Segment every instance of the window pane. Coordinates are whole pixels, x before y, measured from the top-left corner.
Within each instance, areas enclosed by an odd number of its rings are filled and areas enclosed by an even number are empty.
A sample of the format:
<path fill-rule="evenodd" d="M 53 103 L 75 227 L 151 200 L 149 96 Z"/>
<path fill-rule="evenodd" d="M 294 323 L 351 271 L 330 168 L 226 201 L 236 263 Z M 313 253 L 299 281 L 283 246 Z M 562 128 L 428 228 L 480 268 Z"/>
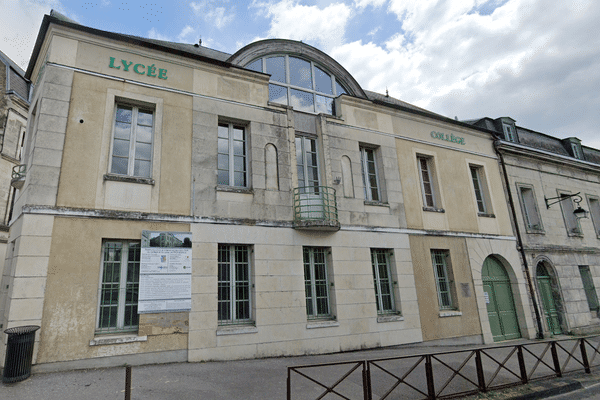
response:
<path fill-rule="evenodd" d="M 218 154 L 218 169 L 220 170 L 224 170 L 228 171 L 229 169 L 229 158 L 228 154 Z"/>
<path fill-rule="evenodd" d="M 287 88 L 286 87 L 278 86 L 280 85 L 269 84 L 269 101 L 276 103 L 283 104 L 287 105 L 288 103 L 287 92 Z"/>
<path fill-rule="evenodd" d="M 266 59 L 266 73 L 271 75 L 271 80 L 279 82 L 286 83 L 285 72 L 285 57 L 271 57 Z"/>
<path fill-rule="evenodd" d="M 150 177 L 151 175 L 151 165 L 150 161 L 137 160 L 135 161 L 134 170 L 134 175 L 140 177 Z"/>
<path fill-rule="evenodd" d="M 130 137 L 131 125 L 132 124 L 120 122 L 116 122 L 115 127 L 115 138 L 129 140 Z"/>
<path fill-rule="evenodd" d="M 312 93 L 302 91 L 294 89 L 290 89 L 290 96 L 291 94 L 290 104 L 295 110 L 299 110 L 303 111 L 314 112 L 314 97 Z"/>
<path fill-rule="evenodd" d="M 116 117 L 116 121 L 121 122 L 125 122 L 130 124 L 132 121 L 132 109 L 133 108 L 129 107 L 118 106 L 117 108 Z"/>
<path fill-rule="evenodd" d="M 262 59 L 258 59 L 247 65 L 246 66 L 245 68 L 248 69 L 258 72 L 262 72 Z"/>
<path fill-rule="evenodd" d="M 138 117 L 137 121 L 138 125 L 142 125 L 152 127 L 153 123 L 153 113 L 150 111 L 141 111 L 141 109 L 138 113 Z"/>
<path fill-rule="evenodd" d="M 226 124 L 219 124 L 218 129 L 218 137 L 227 139 L 229 135 L 228 130 L 228 125 Z"/>
<path fill-rule="evenodd" d="M 299 86 L 308 89 L 313 89 L 312 80 L 311 66 L 310 62 L 297 58 L 293 57 L 289 57 L 290 83 L 295 86 Z"/>
<path fill-rule="evenodd" d="M 315 90 L 327 94 L 333 95 L 332 84 L 332 80 L 329 74 L 319 68 L 315 66 Z"/>
<path fill-rule="evenodd" d="M 345 89 L 336 81 L 336 95 L 338 96 L 342 94 L 346 94 L 347 93 Z"/>
<path fill-rule="evenodd" d="M 136 136 L 136 142 L 152 143 L 152 127 L 144 126 L 139 126 L 137 127 Z"/>
<path fill-rule="evenodd" d="M 244 142 L 242 141 L 233 141 L 234 156 L 235 155 L 241 156 L 245 155 L 245 149 Z"/>
<path fill-rule="evenodd" d="M 150 144 L 142 143 L 136 143 L 136 147 L 135 158 L 138 160 L 143 160 L 150 161 L 151 159 L 152 146 Z"/>
<path fill-rule="evenodd" d="M 322 113 L 333 114 L 333 99 L 328 97 L 317 95 L 316 96 L 316 112 L 318 113 Z"/>
<path fill-rule="evenodd" d="M 126 158 L 121 158 L 113 156 L 112 158 L 112 162 L 111 173 L 117 174 L 126 175 L 128 171 L 128 162 Z"/>
<path fill-rule="evenodd" d="M 113 146 L 113 155 L 115 156 L 128 157 L 129 155 L 129 148 L 130 142 L 127 140 L 123 140 L 117 139 L 115 138 Z"/>
<path fill-rule="evenodd" d="M 233 139 L 239 141 L 241 141 L 245 140 L 244 132 L 244 128 L 242 127 L 233 127 Z"/>
<path fill-rule="evenodd" d="M 229 143 L 227 139 L 219 138 L 218 141 L 218 153 L 227 154 L 228 154 L 229 150 L 228 147 L 228 143 Z"/>
<path fill-rule="evenodd" d="M 234 185 L 237 186 L 246 186 L 245 172 L 235 172 L 234 175 Z"/>
<path fill-rule="evenodd" d="M 229 185 L 229 176 L 228 171 L 220 170 L 218 172 L 218 184 L 221 185 Z"/>

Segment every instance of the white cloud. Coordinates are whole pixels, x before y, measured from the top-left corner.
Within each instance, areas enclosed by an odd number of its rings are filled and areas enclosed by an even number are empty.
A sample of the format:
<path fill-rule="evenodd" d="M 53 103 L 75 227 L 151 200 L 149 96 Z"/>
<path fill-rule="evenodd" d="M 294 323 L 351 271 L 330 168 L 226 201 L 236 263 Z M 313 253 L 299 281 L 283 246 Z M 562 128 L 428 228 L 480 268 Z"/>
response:
<path fill-rule="evenodd" d="M 202 17 L 207 22 L 212 24 L 220 30 L 230 24 L 235 19 L 235 9 L 232 7 L 225 8 L 225 7 L 216 6 L 216 4 L 222 4 L 222 2 L 217 3 L 215 0 L 205 0 L 197 2 L 191 2 L 190 5 L 196 15 Z"/>
<path fill-rule="evenodd" d="M 177 39 L 178 42 L 189 42 L 190 40 L 195 43 L 196 43 L 198 38 L 195 38 L 194 35 L 196 34 L 196 30 L 190 26 L 186 25 L 182 30 L 178 36 Z"/>
<path fill-rule="evenodd" d="M 157 31 L 156 28 L 152 27 L 150 31 L 148 31 L 147 36 L 148 38 L 153 39 L 167 41 L 172 41 L 172 39 L 166 35 L 164 35 Z"/>
<path fill-rule="evenodd" d="M 366 8 L 367 6 L 371 6 L 375 8 L 383 6 L 386 2 L 388 0 L 355 0 L 354 3 L 355 7 L 360 8 Z"/>
<path fill-rule="evenodd" d="M 2 43 L 1 50 L 16 63 L 26 70 L 44 14 L 49 14 L 51 9 L 63 9 L 59 0 L 0 0 L 0 28 L 0 43 Z"/>
<path fill-rule="evenodd" d="M 343 43 L 346 26 L 351 14 L 351 9 L 343 3 L 333 3 L 322 9 L 315 6 L 302 5 L 292 0 L 283 0 L 277 3 L 266 3 L 254 2 L 253 6 L 263 9 L 267 18 L 271 18 L 271 25 L 268 33 L 269 37 L 318 42 L 325 52 Z"/>

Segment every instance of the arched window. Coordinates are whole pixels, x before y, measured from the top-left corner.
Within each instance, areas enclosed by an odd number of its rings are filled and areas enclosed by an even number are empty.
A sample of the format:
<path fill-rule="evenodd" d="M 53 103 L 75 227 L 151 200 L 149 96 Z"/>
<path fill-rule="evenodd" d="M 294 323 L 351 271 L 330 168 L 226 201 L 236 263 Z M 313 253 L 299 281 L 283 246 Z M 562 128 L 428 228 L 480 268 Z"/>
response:
<path fill-rule="evenodd" d="M 311 61 L 289 55 L 279 54 L 273 54 L 253 60 L 244 67 L 258 72 L 263 72 L 271 75 L 271 80 L 269 86 L 269 101 L 292 106 L 295 110 L 316 113 L 324 113 L 333 114 L 333 99 L 341 94 L 348 93 L 333 74 L 328 73 L 323 67 Z"/>

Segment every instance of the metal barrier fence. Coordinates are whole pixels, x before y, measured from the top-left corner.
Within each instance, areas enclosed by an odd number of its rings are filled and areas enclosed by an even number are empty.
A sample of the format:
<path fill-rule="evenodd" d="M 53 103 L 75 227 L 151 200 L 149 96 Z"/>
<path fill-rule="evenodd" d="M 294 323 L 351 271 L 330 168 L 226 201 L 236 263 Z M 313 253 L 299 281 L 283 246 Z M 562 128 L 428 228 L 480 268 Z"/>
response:
<path fill-rule="evenodd" d="M 329 221 L 338 222 L 338 215 L 335 189 L 324 186 L 310 186 L 295 188 L 293 193 L 294 205 L 294 221 Z"/>
<path fill-rule="evenodd" d="M 591 368 L 600 366 L 600 335 L 590 337 L 545 341 L 516 345 L 511 345 L 385 358 L 361 361 L 352 361 L 288 367 L 287 386 L 287 399 L 320 399 L 372 400 L 377 399 L 443 399 L 464 396 L 528 383 L 532 381 L 552 378 L 579 371 L 591 372 Z"/>

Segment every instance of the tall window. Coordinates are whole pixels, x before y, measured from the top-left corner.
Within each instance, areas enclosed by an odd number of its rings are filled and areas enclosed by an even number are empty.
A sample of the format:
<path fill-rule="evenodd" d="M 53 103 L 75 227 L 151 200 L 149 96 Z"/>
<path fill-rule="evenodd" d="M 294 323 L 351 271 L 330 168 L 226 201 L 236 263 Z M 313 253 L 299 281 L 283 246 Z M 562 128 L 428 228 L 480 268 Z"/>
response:
<path fill-rule="evenodd" d="M 456 303 L 453 282 L 452 283 L 451 267 L 449 261 L 449 252 L 446 250 L 431 250 L 432 261 L 436 283 L 440 308 L 441 309 L 456 309 Z"/>
<path fill-rule="evenodd" d="M 121 175 L 147 178 L 151 178 L 152 168 L 152 159 L 153 125 L 154 115 L 152 110 L 135 106 L 117 104 L 116 108 L 111 165 L 111 173 Z"/>
<path fill-rule="evenodd" d="M 102 273 L 99 294 L 99 306 L 97 332 L 134 331 L 138 330 L 138 298 L 140 254 L 140 243 L 127 241 L 108 241 L 103 243 L 102 260 Z"/>
<path fill-rule="evenodd" d="M 424 207 L 429 208 L 437 208 L 436 193 L 436 189 L 434 178 L 432 174 L 433 170 L 432 163 L 432 159 L 429 157 L 421 156 L 417 156 L 421 185 L 423 200 Z"/>
<path fill-rule="evenodd" d="M 379 186 L 379 181 L 377 171 L 377 166 L 375 158 L 375 150 L 371 148 L 360 147 L 361 158 L 361 162 L 365 196 L 365 200 L 372 201 L 381 201 L 381 198 Z"/>
<path fill-rule="evenodd" d="M 396 312 L 393 293 L 393 284 L 390 266 L 390 258 L 391 254 L 390 250 L 380 249 L 371 249 L 371 256 L 374 279 L 375 292 L 377 305 L 377 310 L 379 314 L 391 313 Z"/>
<path fill-rule="evenodd" d="M 574 209 L 573 202 L 570 198 L 566 198 L 571 194 L 566 192 L 559 193 L 560 197 L 565 200 L 560 201 L 560 205 L 562 212 L 566 228 L 569 236 L 574 235 L 578 236 L 582 234 L 579 224 L 579 222 L 574 214 Z"/>
<path fill-rule="evenodd" d="M 218 184 L 223 185 L 241 187 L 247 187 L 247 160 L 246 137 L 245 127 L 229 123 L 219 123 L 218 128 Z"/>
<path fill-rule="evenodd" d="M 487 207 L 486 202 L 487 200 L 485 190 L 485 182 L 483 179 L 483 167 L 477 166 L 470 166 L 471 177 L 474 189 L 478 212 L 483 214 L 487 213 Z"/>
<path fill-rule="evenodd" d="M 522 186 L 518 186 L 520 197 L 522 209 L 524 216 L 527 231 L 542 231 L 543 229 L 540 216 L 537 205 L 533 188 L 529 187 Z"/>
<path fill-rule="evenodd" d="M 506 140 L 512 142 L 517 142 L 517 139 L 514 126 L 509 124 L 504 123 L 503 126 L 505 137 Z"/>
<path fill-rule="evenodd" d="M 573 153 L 573 157 L 577 159 L 583 160 L 583 156 L 581 146 L 580 148 L 580 144 L 571 142 L 571 146 L 572 152 Z"/>
<path fill-rule="evenodd" d="M 591 218 L 593 222 L 596 233 L 597 236 L 600 237 L 600 203 L 598 198 L 594 197 L 588 197 L 588 202 L 590 210 Z"/>
<path fill-rule="evenodd" d="M 306 193 L 311 193 L 318 192 L 319 181 L 318 156 L 316 139 L 304 136 L 296 136 L 295 140 L 296 148 L 298 183 L 299 187 L 304 188 Z"/>
<path fill-rule="evenodd" d="M 306 304 L 307 315 L 309 319 L 318 318 L 331 318 L 330 295 L 329 287 L 330 285 L 328 274 L 327 255 L 327 249 L 319 247 L 303 247 L 303 257 L 305 284 Z"/>
<path fill-rule="evenodd" d="M 314 62 L 296 57 L 285 55 L 273 55 L 257 59 L 248 64 L 246 68 L 271 75 L 269 87 L 269 101 L 292 106 L 296 110 L 317 113 L 324 113 L 333 114 L 333 99 L 338 96 L 347 92 L 341 85 L 334 75 L 330 74 L 323 68 Z"/>
<path fill-rule="evenodd" d="M 590 311 L 600 311 L 600 307 L 595 287 L 590 270 L 589 266 L 585 265 L 586 266 L 579 266 L 579 271 L 581 276 L 589 307 Z"/>
<path fill-rule="evenodd" d="M 218 249 L 218 318 L 219 324 L 245 323 L 251 321 L 251 279 L 249 246 L 243 245 L 231 245 L 219 244 Z"/>

